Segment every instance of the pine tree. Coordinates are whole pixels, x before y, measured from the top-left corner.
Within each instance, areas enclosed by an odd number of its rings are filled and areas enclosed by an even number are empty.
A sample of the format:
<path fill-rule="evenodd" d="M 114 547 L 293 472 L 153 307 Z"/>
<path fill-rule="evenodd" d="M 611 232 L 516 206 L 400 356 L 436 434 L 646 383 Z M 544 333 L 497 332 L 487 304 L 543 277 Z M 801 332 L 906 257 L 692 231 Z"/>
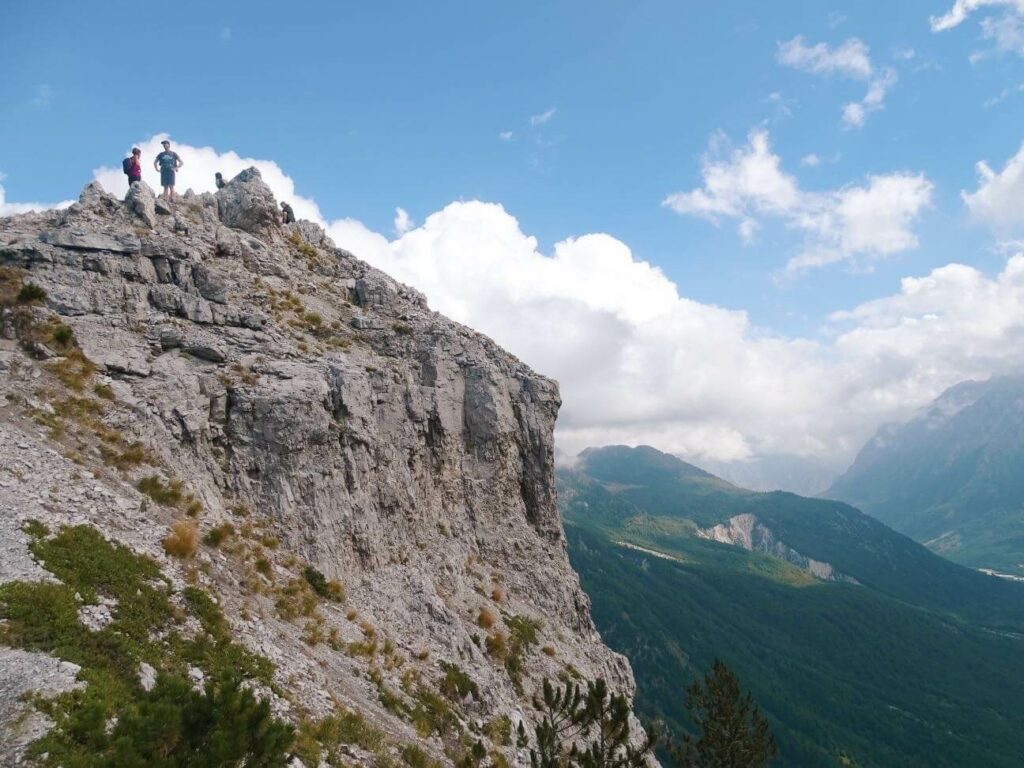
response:
<path fill-rule="evenodd" d="M 579 768 L 643 768 L 647 763 L 647 758 L 654 745 L 654 737 L 647 735 L 643 744 L 638 748 L 630 745 L 630 711 L 628 699 L 622 694 L 609 695 L 605 681 L 600 679 L 589 685 L 584 709 L 586 722 L 594 731 L 590 744 L 577 754 L 576 759 Z"/>
<path fill-rule="evenodd" d="M 640 747 L 630 745 L 630 711 L 628 699 L 623 694 L 610 694 L 603 678 L 587 684 L 586 692 L 578 685 L 568 681 L 564 688 L 554 686 L 546 679 L 543 685 L 543 696 L 534 698 L 534 706 L 542 715 L 541 722 L 535 727 L 536 748 L 531 750 L 531 768 L 641 768 L 647 764 L 647 758 L 654 746 L 654 739 L 648 735 Z"/>
<path fill-rule="evenodd" d="M 553 686 L 549 680 L 544 679 L 541 697 L 534 697 L 533 705 L 542 715 L 541 721 L 535 728 L 536 748 L 530 751 L 532 768 L 560 768 L 566 756 L 565 742 L 573 743 L 574 737 L 585 730 L 585 721 L 584 695 L 579 686 L 570 681 L 566 683 L 565 688 Z"/>
<path fill-rule="evenodd" d="M 738 679 L 722 661 L 716 660 L 702 681 L 694 682 L 687 690 L 686 707 L 697 729 L 697 735 L 684 735 L 681 742 L 670 747 L 670 753 L 680 768 L 761 768 L 779 753 L 767 720 L 761 713 L 750 693 L 741 693 Z"/>

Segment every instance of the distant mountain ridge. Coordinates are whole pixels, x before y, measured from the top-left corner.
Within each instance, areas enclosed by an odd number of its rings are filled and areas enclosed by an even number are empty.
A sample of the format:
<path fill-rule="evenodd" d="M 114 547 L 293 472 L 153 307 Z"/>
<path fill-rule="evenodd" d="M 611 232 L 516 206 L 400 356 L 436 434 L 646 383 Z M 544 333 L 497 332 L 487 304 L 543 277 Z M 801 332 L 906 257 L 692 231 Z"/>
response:
<path fill-rule="evenodd" d="M 816 496 L 827 490 L 846 466 L 814 457 L 808 457 L 785 454 L 768 454 L 742 460 L 726 461 L 702 458 L 692 460 L 696 465 L 709 472 L 738 486 L 757 491 L 782 490 L 806 496 Z"/>
<path fill-rule="evenodd" d="M 884 426 L 862 450 L 851 467 L 823 495 L 850 503 L 952 560 L 973 567 L 1024 576 L 1024 377 L 998 377 L 983 381 L 967 381 L 950 388 L 905 424 Z"/>

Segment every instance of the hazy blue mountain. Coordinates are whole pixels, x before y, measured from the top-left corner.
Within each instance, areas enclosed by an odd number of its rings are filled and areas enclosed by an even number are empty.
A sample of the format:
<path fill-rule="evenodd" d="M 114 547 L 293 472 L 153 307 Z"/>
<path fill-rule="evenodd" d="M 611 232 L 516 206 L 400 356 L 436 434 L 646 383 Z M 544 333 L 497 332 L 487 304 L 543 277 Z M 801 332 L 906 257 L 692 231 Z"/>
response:
<path fill-rule="evenodd" d="M 710 459 L 693 460 L 694 464 L 736 485 L 756 491 L 783 490 L 806 496 L 816 496 L 827 490 L 846 465 L 836 465 L 814 457 L 807 457 L 785 454 L 770 454 L 743 460 L 725 461 Z"/>
<path fill-rule="evenodd" d="M 593 603 L 594 618 L 607 643 L 630 658 L 638 680 L 638 711 L 678 729 L 686 726 L 682 690 L 718 657 L 734 668 L 765 709 L 779 737 L 785 765 L 932 766 L 1018 766 L 1024 745 L 1024 586 L 982 574 L 950 562 L 845 503 L 781 493 L 757 493 L 740 488 L 653 448 L 611 447 L 584 451 L 573 468 L 559 471 L 559 487 L 571 558 Z"/>
<path fill-rule="evenodd" d="M 1024 575 L 1024 378 L 1001 377 L 982 382 L 967 381 L 951 388 L 905 424 L 886 426 L 864 447 L 849 470 L 837 480 L 825 495 L 849 502 L 950 559 L 974 567 L 990 568 L 1005 573 Z"/>

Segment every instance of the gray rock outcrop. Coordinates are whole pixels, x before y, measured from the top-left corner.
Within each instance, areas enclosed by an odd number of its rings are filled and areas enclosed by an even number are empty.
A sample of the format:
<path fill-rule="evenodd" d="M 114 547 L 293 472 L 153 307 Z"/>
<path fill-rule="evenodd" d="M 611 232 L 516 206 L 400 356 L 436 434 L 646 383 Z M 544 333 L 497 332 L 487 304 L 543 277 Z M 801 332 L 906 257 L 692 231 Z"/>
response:
<path fill-rule="evenodd" d="M 125 207 L 137 216 L 147 227 L 152 228 L 156 226 L 156 197 L 152 189 L 142 180 L 131 184 L 125 200 Z"/>
<path fill-rule="evenodd" d="M 275 664 L 284 713 L 323 717 L 339 706 L 358 710 L 397 742 L 420 741 L 429 754 L 450 763 L 440 742 L 420 739 L 407 718 L 382 706 L 379 685 L 402 692 L 408 674 L 435 686 L 449 663 L 464 671 L 480 692 L 455 707 L 467 733 L 479 733 L 483 721 L 533 718 L 530 698 L 545 677 L 605 677 L 613 688 L 633 695 L 632 674 L 626 661 L 603 645 L 591 621 L 588 600 L 569 564 L 554 496 L 553 429 L 560 403 L 558 387 L 479 334 L 430 311 L 423 296 L 336 247 L 317 225 L 302 221 L 287 231 L 275 224 L 276 202 L 256 170 L 250 168 L 217 193 L 178 199 L 174 211 L 189 233 L 160 216 L 140 239 L 137 195 L 123 205 L 92 184 L 69 210 L 0 219 L 0 265 L 46 291 L 38 312 L 71 329 L 81 353 L 97 367 L 80 390 L 8 341 L 0 377 L 0 504 L 11 525 L 0 525 L 0 547 L 14 571 L 0 571 L 2 581 L 37 572 L 17 522 L 37 518 L 52 529 L 85 521 L 134 549 L 154 555 L 180 587 L 187 576 L 216 594 L 237 638 Z M 199 534 L 229 522 L 252 535 L 261 564 L 203 544 L 188 563 L 166 556 L 160 543 L 181 511 L 149 503 L 135 487 L 140 477 L 156 473 L 180 481 L 199 506 Z M 279 610 L 280 594 L 304 563 L 345 585 L 346 604 L 324 603 L 317 609 L 322 633 L 338 643 L 310 642 L 301 621 Z M 100 402 L 102 441 L 70 421 L 45 431 L 68 397 Z M 537 627 L 520 672 L 510 672 L 489 642 L 527 624 Z M 370 661 L 379 682 L 371 683 L 366 659 L 344 650 L 371 631 L 391 647 L 397 666 Z M 109 441 L 144 447 L 149 465 L 110 465 Z M 513 765 L 529 759 L 512 744 L 496 746 Z M 100 623 L 102 610 L 88 609 L 89 620 Z"/>
<path fill-rule="evenodd" d="M 263 182 L 260 172 L 255 168 L 250 168 L 241 172 L 216 193 L 219 217 L 225 226 L 243 230 L 255 234 L 263 233 L 277 223 L 277 204 L 269 187 Z"/>

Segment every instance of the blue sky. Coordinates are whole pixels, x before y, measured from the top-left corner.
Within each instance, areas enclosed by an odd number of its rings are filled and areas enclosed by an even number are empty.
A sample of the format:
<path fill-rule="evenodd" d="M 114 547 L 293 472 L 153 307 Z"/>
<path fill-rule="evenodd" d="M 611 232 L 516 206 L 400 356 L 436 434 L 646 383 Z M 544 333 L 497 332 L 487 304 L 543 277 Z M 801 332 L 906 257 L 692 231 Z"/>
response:
<path fill-rule="evenodd" d="M 968 208 L 960 192 L 978 190 L 976 163 L 985 160 L 998 175 L 1024 140 L 1024 3 L 1016 0 L 865 0 L 861 2 L 610 2 L 474 2 L 119 3 L 45 2 L 7 4 L 0 34 L 0 171 L 7 202 L 72 198 L 99 166 L 116 166 L 127 147 L 163 131 L 184 144 L 276 161 L 301 195 L 316 201 L 326 220 L 350 219 L 390 236 L 397 205 L 418 222 L 455 201 L 499 202 L 546 254 L 565 239 L 603 232 L 629 246 L 633 259 L 657 266 L 687 300 L 745 312 L 756 333 L 830 344 L 828 315 L 900 293 L 900 281 L 957 262 L 991 278 L 1003 269 L 1018 222 Z M 917 197 L 887 254 L 858 250 L 832 264 L 785 274 L 786 263 L 806 250 L 840 242 L 798 223 L 807 214 L 833 216 L 843 191 L 867 186 L 870 175 L 918 179 Z M 782 174 L 799 188 L 800 199 L 781 212 L 757 195 L 736 198 L 746 213 L 675 212 L 661 203 L 670 195 L 703 189 L 705 168 L 744 153 L 751 132 L 763 134 Z M 842 110 L 885 79 L 884 96 L 856 128 L 844 123 Z M 757 232 L 747 242 L 737 231 L 747 217 Z M 934 381 L 900 406 L 935 392 Z M 707 159 L 713 139 L 719 154 Z"/>

